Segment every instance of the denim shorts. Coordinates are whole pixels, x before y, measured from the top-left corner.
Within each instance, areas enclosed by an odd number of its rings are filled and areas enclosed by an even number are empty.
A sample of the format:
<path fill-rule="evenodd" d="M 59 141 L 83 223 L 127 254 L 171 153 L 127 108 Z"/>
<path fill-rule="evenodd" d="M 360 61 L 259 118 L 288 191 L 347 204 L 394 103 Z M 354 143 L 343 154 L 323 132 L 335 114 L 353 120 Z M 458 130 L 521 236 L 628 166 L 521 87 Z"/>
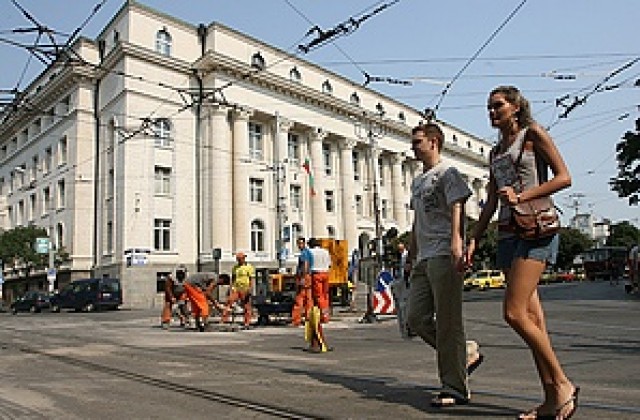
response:
<path fill-rule="evenodd" d="M 515 236 L 498 239 L 496 264 L 498 269 L 506 269 L 510 268 L 512 263 L 516 258 L 531 259 L 540 261 L 544 261 L 550 264 L 554 264 L 557 256 L 559 244 L 559 237 L 557 234 L 547 238 L 543 238 L 536 240 L 525 240 Z"/>

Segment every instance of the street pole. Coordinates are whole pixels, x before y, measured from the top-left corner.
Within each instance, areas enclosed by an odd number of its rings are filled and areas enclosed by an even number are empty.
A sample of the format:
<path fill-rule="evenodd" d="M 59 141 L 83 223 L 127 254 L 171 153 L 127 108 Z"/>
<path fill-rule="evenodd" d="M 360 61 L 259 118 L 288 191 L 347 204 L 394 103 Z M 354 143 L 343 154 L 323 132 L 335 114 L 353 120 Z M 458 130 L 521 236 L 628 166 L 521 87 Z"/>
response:
<path fill-rule="evenodd" d="M 194 102 L 195 108 L 195 181 L 195 188 L 196 192 L 195 196 L 196 214 L 196 272 L 201 272 L 201 241 L 202 231 L 201 221 L 202 217 L 201 194 L 202 187 L 201 162 L 201 125 L 202 103 L 204 94 L 203 89 L 203 81 L 198 71 L 194 69 L 193 73 L 198 85 L 198 93 Z"/>
<path fill-rule="evenodd" d="M 51 202 L 49 204 L 49 236 L 48 259 L 48 269 L 47 273 L 48 287 L 48 292 L 53 292 L 54 290 L 57 274 L 55 271 L 55 258 L 53 246 L 54 242 L 53 206 Z"/>
<path fill-rule="evenodd" d="M 379 171 L 379 158 L 377 138 L 383 135 L 382 125 L 380 124 L 375 132 L 376 124 L 373 120 L 366 123 L 366 138 L 370 147 L 370 151 L 371 161 L 373 165 L 373 194 L 374 216 L 376 248 L 376 267 L 374 271 L 378 277 L 383 267 L 382 264 L 383 260 L 382 233 L 382 227 L 380 211 L 381 209 L 379 189 L 380 172 Z M 374 312 L 373 303 L 373 289 L 376 279 L 369 279 L 367 295 L 367 307 L 366 312 L 360 322 L 363 323 L 370 323 L 377 322 L 378 318 Z M 358 125 L 356 125 L 356 135 L 361 139 L 365 138 L 358 129 Z M 383 113 L 378 113 L 377 116 L 382 119 Z"/>
<path fill-rule="evenodd" d="M 280 143 L 280 116 L 278 110 L 275 113 L 275 120 L 276 124 L 275 135 L 274 171 L 275 181 L 275 228 L 276 226 L 275 255 L 277 260 L 278 272 L 281 272 L 283 267 L 282 252 L 283 245 L 282 230 L 282 217 L 281 188 L 281 184 L 282 180 L 281 175 L 281 169 L 282 163 L 280 159 L 280 150 L 282 145 Z"/>

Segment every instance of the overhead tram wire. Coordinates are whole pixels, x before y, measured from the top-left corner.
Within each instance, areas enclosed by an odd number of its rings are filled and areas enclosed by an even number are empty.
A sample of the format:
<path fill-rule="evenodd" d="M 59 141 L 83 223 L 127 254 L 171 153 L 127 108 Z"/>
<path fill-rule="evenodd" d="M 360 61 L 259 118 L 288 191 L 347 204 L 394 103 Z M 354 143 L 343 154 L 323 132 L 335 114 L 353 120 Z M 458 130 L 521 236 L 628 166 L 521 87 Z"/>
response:
<path fill-rule="evenodd" d="M 523 0 L 508 16 L 483 44 L 469 59 L 463 66 L 461 69 L 451 80 L 445 87 L 441 94 L 439 99 L 435 107 L 432 111 L 434 117 L 445 97 L 451 88 L 453 84 L 475 60 L 480 54 L 493 40 L 498 34 L 518 12 L 528 0 Z"/>

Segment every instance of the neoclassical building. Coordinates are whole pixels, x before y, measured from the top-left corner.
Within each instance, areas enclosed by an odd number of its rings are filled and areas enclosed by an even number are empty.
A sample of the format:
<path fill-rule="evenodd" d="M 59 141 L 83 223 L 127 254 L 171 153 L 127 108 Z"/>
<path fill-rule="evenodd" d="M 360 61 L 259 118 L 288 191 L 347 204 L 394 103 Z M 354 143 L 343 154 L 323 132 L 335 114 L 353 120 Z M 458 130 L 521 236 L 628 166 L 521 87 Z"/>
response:
<path fill-rule="evenodd" d="M 242 250 L 256 267 L 278 267 L 278 255 L 286 267 L 295 264 L 295 237 L 330 237 L 348 241 L 350 250 L 358 247 L 364 238 L 375 237 L 377 207 L 380 225 L 408 231 L 412 218 L 408 205 L 410 180 L 422 169 L 410 152 L 410 131 L 422 118 L 416 110 L 296 56 L 217 23 L 193 25 L 128 0 L 94 40 L 80 38 L 72 47 L 76 55 L 49 67 L 30 84 L 18 109 L 5 109 L 0 128 L 0 225 L 5 229 L 32 224 L 47 228 L 57 248 L 64 247 L 71 257 L 58 271 L 58 285 L 84 276 L 112 276 L 122 279 L 126 307 L 148 307 L 157 304 L 162 276 L 182 262 L 193 270 L 213 268 L 215 249 L 220 250 L 220 267 L 225 272 L 234 261 L 233 254 Z M 444 155 L 466 178 L 474 193 L 465 210 L 475 218 L 485 197 L 489 143 L 439 120 L 446 136 Z M 5 298 L 28 288 L 42 288 L 45 273 L 31 272 L 28 277 L 19 266 L 5 263 Z"/>

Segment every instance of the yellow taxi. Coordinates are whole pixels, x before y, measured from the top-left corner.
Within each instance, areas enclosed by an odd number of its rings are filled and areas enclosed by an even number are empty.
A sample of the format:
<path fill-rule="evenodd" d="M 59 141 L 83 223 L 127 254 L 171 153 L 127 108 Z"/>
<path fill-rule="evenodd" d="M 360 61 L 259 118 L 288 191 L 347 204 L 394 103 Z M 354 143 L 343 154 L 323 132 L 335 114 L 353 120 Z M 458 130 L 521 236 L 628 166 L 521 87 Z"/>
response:
<path fill-rule="evenodd" d="M 492 288 L 505 288 L 506 284 L 503 272 L 499 270 L 480 270 L 470 274 L 465 278 L 464 285 L 465 290 L 477 289 L 483 291 Z"/>

